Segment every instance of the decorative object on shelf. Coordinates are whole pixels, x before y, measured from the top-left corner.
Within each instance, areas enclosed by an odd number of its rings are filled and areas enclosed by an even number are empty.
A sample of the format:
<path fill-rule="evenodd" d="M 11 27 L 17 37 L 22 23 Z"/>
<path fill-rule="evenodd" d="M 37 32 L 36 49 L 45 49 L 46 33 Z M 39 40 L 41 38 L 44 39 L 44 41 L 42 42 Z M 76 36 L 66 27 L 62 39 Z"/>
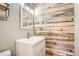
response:
<path fill-rule="evenodd" d="M 9 4 L 5 3 L 0 3 L 0 20 L 5 20 L 3 21 L 7 20 L 7 19 L 9 16 L 9 7 L 8 9 Z"/>

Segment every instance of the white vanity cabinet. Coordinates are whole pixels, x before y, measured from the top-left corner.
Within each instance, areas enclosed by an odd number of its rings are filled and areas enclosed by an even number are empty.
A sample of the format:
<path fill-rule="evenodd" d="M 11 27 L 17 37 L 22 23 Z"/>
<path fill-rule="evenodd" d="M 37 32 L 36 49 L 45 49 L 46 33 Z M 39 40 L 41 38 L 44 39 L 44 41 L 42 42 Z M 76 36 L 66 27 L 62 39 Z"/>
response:
<path fill-rule="evenodd" d="M 39 36 L 34 36 L 36 37 L 32 37 L 28 39 L 25 38 L 23 39 L 16 40 L 16 55 L 19 56 L 44 56 L 45 54 L 45 40 L 44 39 L 46 38 Z"/>
<path fill-rule="evenodd" d="M 33 54 L 34 56 L 38 55 L 36 56 L 45 56 L 45 41 L 43 39 L 42 41 L 35 45 L 33 48 L 34 53 Z"/>

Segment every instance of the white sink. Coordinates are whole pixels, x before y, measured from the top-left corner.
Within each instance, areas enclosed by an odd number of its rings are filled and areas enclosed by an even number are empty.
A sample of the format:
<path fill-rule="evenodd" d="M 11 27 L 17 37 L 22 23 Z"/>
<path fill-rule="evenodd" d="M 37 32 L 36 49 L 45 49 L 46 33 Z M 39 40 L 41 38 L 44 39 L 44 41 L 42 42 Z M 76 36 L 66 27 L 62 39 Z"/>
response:
<path fill-rule="evenodd" d="M 24 38 L 22 39 L 16 40 L 16 55 L 19 56 L 40 56 L 45 55 L 45 39 L 44 41 L 45 38 L 41 36 L 33 36 L 33 37 L 26 39 L 28 38 Z"/>
<path fill-rule="evenodd" d="M 41 36 L 35 36 L 28 38 L 24 38 L 17 40 L 16 41 L 16 42 L 29 44 L 29 45 L 33 46 L 37 44 L 41 41 L 45 39 L 45 37 Z"/>

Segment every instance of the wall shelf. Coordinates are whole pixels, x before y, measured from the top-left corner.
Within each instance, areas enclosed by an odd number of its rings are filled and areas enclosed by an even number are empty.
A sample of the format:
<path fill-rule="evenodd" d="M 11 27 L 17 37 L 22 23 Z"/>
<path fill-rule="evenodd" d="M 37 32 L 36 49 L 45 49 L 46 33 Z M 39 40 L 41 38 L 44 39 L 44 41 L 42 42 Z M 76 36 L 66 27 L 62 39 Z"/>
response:
<path fill-rule="evenodd" d="M 9 7 L 8 9 L 9 4 L 5 3 L 0 3 L 0 20 L 7 20 L 7 19 L 9 15 Z"/>

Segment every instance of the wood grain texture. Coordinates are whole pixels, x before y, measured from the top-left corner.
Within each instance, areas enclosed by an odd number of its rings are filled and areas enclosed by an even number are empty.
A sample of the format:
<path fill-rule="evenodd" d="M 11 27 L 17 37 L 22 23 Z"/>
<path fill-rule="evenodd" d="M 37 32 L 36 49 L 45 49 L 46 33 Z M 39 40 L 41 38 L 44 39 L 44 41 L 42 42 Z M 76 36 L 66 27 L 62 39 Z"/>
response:
<path fill-rule="evenodd" d="M 74 54 L 70 52 L 66 52 L 61 50 L 52 49 L 50 48 L 46 48 L 46 50 L 52 52 L 54 55 L 54 53 L 61 54 L 64 56 L 70 55 L 68 56 L 73 56 Z"/>
<path fill-rule="evenodd" d="M 55 5 L 56 6 L 51 6 L 44 10 L 40 13 L 38 15 L 36 19 L 37 20 L 35 24 L 35 28 L 37 36 L 38 35 L 42 35 L 46 37 L 45 41 L 46 39 L 46 47 L 47 55 L 51 55 L 66 56 L 73 56 L 74 54 L 74 4 L 70 3 L 71 4 L 65 4 L 61 5 L 63 4 L 59 4 L 57 5 L 62 7 L 58 7 Z M 43 21 L 38 21 L 40 19 Z M 40 8 L 44 9 L 41 7 L 40 7 Z"/>

